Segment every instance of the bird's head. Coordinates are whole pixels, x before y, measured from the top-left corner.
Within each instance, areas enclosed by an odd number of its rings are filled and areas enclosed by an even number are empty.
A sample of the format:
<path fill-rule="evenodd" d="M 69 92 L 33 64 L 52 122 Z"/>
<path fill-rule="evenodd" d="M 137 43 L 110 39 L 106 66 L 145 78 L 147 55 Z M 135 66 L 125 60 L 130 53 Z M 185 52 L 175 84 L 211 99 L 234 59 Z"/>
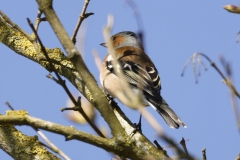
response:
<path fill-rule="evenodd" d="M 112 36 L 110 40 L 111 40 L 114 48 L 115 49 L 126 46 L 130 46 L 143 49 L 143 47 L 139 40 L 137 36 L 134 32 L 128 31 L 122 31 L 124 32 L 120 32 Z M 107 47 L 107 45 L 108 44 L 104 43 L 99 44 L 105 47 Z"/>

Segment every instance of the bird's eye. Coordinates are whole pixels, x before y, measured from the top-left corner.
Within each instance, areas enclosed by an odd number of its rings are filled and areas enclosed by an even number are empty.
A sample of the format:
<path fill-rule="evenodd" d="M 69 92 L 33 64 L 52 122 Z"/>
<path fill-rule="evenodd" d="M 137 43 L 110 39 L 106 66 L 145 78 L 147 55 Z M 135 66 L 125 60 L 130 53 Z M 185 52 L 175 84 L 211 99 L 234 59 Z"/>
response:
<path fill-rule="evenodd" d="M 116 37 L 113 37 L 113 41 L 115 41 Z"/>
<path fill-rule="evenodd" d="M 137 35 L 135 33 L 131 33 L 130 36 L 137 38 Z"/>

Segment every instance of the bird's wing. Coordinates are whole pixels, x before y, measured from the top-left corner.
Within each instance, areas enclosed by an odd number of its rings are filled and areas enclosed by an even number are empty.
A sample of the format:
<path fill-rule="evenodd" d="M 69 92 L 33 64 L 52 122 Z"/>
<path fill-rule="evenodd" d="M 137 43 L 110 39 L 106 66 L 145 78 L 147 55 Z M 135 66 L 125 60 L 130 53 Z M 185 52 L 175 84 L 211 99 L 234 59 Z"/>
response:
<path fill-rule="evenodd" d="M 119 63 L 118 69 L 112 69 L 111 72 L 118 76 L 117 72 L 119 68 L 120 70 L 121 68 L 125 81 L 134 86 L 137 87 L 152 96 L 156 98 L 158 98 L 161 86 L 160 85 L 160 78 L 157 70 L 155 67 L 145 66 L 147 67 L 142 67 L 140 64 L 129 61 L 126 61 L 118 60 L 118 65 Z M 109 67 L 113 67 L 112 64 L 109 63 Z"/>

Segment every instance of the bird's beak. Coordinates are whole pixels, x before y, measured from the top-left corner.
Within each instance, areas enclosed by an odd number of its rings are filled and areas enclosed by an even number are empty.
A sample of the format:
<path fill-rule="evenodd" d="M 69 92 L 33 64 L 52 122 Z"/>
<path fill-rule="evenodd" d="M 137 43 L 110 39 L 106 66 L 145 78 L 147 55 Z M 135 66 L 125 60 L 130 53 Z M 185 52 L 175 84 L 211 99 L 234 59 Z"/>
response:
<path fill-rule="evenodd" d="M 101 43 L 100 45 L 104 47 L 108 47 L 106 45 L 106 43 Z"/>

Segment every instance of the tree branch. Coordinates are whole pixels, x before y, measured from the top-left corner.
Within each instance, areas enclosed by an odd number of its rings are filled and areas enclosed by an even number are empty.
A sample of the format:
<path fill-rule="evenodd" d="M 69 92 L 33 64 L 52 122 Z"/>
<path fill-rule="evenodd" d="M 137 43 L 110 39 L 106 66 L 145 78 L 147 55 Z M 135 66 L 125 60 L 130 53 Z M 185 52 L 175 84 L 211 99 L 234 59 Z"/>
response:
<path fill-rule="evenodd" d="M 202 154 L 203 160 L 207 160 L 206 153 L 206 148 L 203 148 L 202 150 Z"/>
<path fill-rule="evenodd" d="M 194 64 L 193 63 L 194 72 L 197 79 L 198 74 L 197 76 L 196 69 L 195 59 L 197 56 L 199 63 L 199 65 L 203 65 L 202 60 L 201 62 L 201 57 L 199 56 L 201 56 L 207 59 L 212 67 L 216 70 L 223 79 L 226 84 L 239 99 L 240 97 L 240 93 L 239 93 L 231 82 L 231 81 L 228 80 L 221 71 L 216 65 L 208 56 L 203 53 L 199 52 L 197 52 L 193 54 L 188 60 L 185 64 L 183 69 L 182 72 L 181 76 L 185 75 L 184 74 L 184 72 L 186 68 L 191 61 L 192 60 Z M 205 69 L 206 71 L 206 68 Z"/>
<path fill-rule="evenodd" d="M 65 136 L 66 140 L 73 140 L 73 139 L 82 141 L 102 148 L 106 150 L 111 151 L 112 149 L 111 150 L 110 140 L 84 132 L 78 130 L 73 127 L 64 126 L 47 121 L 42 120 L 34 117 L 29 116 L 26 111 L 19 111 L 16 110 L 12 111 L 7 111 L 7 115 L 0 115 L 0 124 L 5 125 L 13 124 L 18 125 L 26 125 L 41 129 L 55 133 Z"/>
<path fill-rule="evenodd" d="M 19 160 L 23 160 L 21 159 L 28 160 L 40 159 L 49 160 L 59 160 L 59 158 L 54 155 L 45 148 L 42 145 L 39 141 L 37 137 L 38 136 L 27 136 L 23 134 L 14 127 L 15 126 L 9 125 L 0 125 L 0 148 L 4 151 L 14 159 Z"/>
<path fill-rule="evenodd" d="M 90 0 L 85 0 L 83 8 L 80 16 L 79 17 L 77 24 L 72 37 L 71 39 L 74 45 L 75 45 L 76 41 L 76 37 L 81 24 L 83 21 L 85 19 L 90 16 L 94 14 L 95 13 L 89 12 L 91 13 L 85 13 Z"/>
<path fill-rule="evenodd" d="M 109 139 L 104 138 L 83 132 L 78 130 L 73 127 L 64 126 L 29 116 L 26 111 L 20 111 L 14 110 L 16 111 L 7 111 L 7 115 L 0 115 L 0 125 L 7 125 L 11 124 L 20 125 L 26 125 L 41 129 L 55 133 L 65 136 L 66 140 L 77 140 L 85 142 L 101 148 L 107 151 L 115 153 L 122 156 L 125 156 L 132 159 L 143 159 L 149 157 L 156 159 L 162 159 L 167 157 L 165 152 L 159 150 L 149 141 L 145 137 L 139 133 L 135 133 L 133 137 L 128 136 L 124 137 L 116 137 Z"/>
<path fill-rule="evenodd" d="M 52 151 L 58 154 L 64 158 L 66 160 L 70 160 L 70 158 L 62 151 L 47 138 L 47 136 L 42 133 L 38 128 L 32 127 L 34 131 L 35 130 L 42 139 L 46 141 L 44 142 L 47 142 L 47 144 L 44 143 L 40 141 L 41 144 L 45 147 L 46 147 Z M 12 110 L 14 110 L 14 109 L 10 104 L 9 102 L 4 103 Z"/>

